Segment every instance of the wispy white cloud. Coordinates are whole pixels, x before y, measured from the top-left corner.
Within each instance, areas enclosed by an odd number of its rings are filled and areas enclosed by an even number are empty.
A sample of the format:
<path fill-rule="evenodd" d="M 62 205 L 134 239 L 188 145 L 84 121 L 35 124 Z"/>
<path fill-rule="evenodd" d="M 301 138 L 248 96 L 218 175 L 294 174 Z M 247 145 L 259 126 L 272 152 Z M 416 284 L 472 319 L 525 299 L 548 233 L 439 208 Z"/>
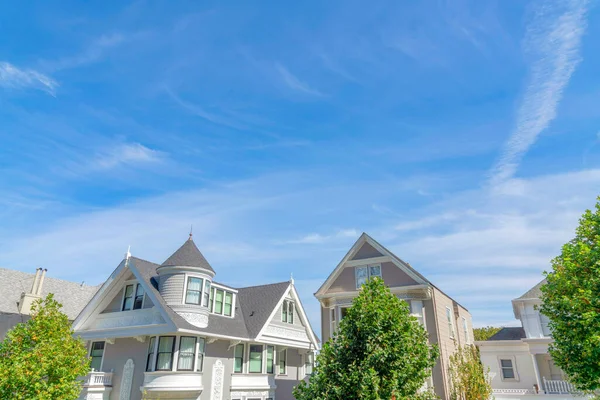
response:
<path fill-rule="evenodd" d="M 303 82 L 280 63 L 276 63 L 275 67 L 283 81 L 288 87 L 295 91 L 300 92 L 306 94 L 317 96 L 323 96 L 323 94 L 318 90 L 312 87 L 308 83 Z"/>
<path fill-rule="evenodd" d="M 41 63 L 46 69 L 57 71 L 75 68 L 94 63 L 102 59 L 105 55 L 107 50 L 118 46 L 126 41 L 126 36 L 120 33 L 115 33 L 111 34 L 105 34 L 94 40 L 79 54 L 72 56 L 60 58 L 54 61 L 42 61 Z"/>
<path fill-rule="evenodd" d="M 318 233 L 311 233 L 298 238 L 285 241 L 286 244 L 322 244 L 331 241 L 335 239 L 344 238 L 358 238 L 359 232 L 355 229 L 343 229 L 329 235 L 325 235 Z"/>
<path fill-rule="evenodd" d="M 54 96 L 59 83 L 50 77 L 32 69 L 21 69 L 7 62 L 0 62 L 0 86 L 2 87 L 16 89 L 28 89 L 30 88 L 44 91 Z"/>
<path fill-rule="evenodd" d="M 581 60 L 580 51 L 582 38 L 587 24 L 586 17 L 589 2 L 585 0 L 572 0 L 556 1 L 548 0 L 539 5 L 534 19 L 528 28 L 525 44 L 525 49 L 532 59 L 529 80 L 517 114 L 516 125 L 500 157 L 492 171 L 491 182 L 493 186 L 506 180 L 514 175 L 523 156 L 556 117 L 558 104 L 573 73 Z"/>
<path fill-rule="evenodd" d="M 122 143 L 112 148 L 100 151 L 99 153 L 92 161 L 91 167 L 94 169 L 111 169 L 123 164 L 133 165 L 137 165 L 155 163 L 159 162 L 163 160 L 163 154 L 156 150 L 151 149 L 139 143 Z"/>

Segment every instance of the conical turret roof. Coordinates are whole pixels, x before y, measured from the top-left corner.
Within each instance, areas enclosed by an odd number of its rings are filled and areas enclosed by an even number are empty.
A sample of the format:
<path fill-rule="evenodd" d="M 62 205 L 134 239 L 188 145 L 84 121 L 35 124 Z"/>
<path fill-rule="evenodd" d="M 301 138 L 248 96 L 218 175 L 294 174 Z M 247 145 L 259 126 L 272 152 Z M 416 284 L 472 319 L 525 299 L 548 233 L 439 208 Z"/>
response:
<path fill-rule="evenodd" d="M 211 266 L 195 244 L 191 237 L 176 251 L 165 261 L 160 266 L 180 266 L 201 268 L 215 273 L 214 269 Z"/>

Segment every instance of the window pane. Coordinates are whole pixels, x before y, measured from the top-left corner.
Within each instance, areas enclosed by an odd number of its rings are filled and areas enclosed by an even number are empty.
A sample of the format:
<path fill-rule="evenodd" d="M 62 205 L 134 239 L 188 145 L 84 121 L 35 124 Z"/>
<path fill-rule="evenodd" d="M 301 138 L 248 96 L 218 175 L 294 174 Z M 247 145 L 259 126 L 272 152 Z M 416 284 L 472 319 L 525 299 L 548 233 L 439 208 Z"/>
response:
<path fill-rule="evenodd" d="M 129 297 L 133 295 L 133 285 L 127 285 L 125 291 L 125 297 Z"/>
<path fill-rule="evenodd" d="M 105 342 L 93 342 L 92 345 L 91 356 L 102 356 L 105 344 Z"/>
<path fill-rule="evenodd" d="M 157 359 L 156 370 L 172 370 L 172 361 L 173 349 L 175 338 L 173 337 L 160 337 L 159 340 Z"/>
<path fill-rule="evenodd" d="M 284 300 L 282 307 L 282 322 L 287 322 L 288 318 L 288 309 L 287 300 Z"/>
<path fill-rule="evenodd" d="M 216 290 L 215 297 L 214 313 L 218 314 L 222 314 L 223 310 L 223 290 Z"/>
<path fill-rule="evenodd" d="M 205 339 L 203 338 L 199 338 L 198 341 L 198 347 L 197 364 L 196 368 L 199 372 L 203 370 L 203 362 L 205 347 Z"/>
<path fill-rule="evenodd" d="M 512 368 L 502 368 L 503 378 L 508 379 L 514 379 L 515 377 L 514 372 Z"/>
<path fill-rule="evenodd" d="M 209 298 L 211 290 L 211 283 L 209 280 L 205 280 L 205 283 L 203 295 L 203 304 L 201 304 L 205 307 L 208 307 L 209 303 Z"/>
<path fill-rule="evenodd" d="M 177 370 L 187 370 L 192 371 L 194 368 L 194 359 L 196 343 L 196 337 L 181 337 L 180 340 L 179 352 L 178 365 Z"/>
<path fill-rule="evenodd" d="M 234 355 L 234 372 L 238 373 L 242 373 L 243 363 L 244 344 L 239 344 L 235 346 Z"/>
<path fill-rule="evenodd" d="M 378 266 L 373 266 L 369 267 L 369 272 L 371 277 L 381 277 L 381 266 L 377 265 Z"/>
<path fill-rule="evenodd" d="M 229 316 L 233 315 L 232 314 L 232 304 L 233 294 L 229 292 L 227 292 L 226 291 L 225 296 L 224 315 Z"/>
<path fill-rule="evenodd" d="M 289 302 L 289 311 L 288 322 L 291 324 L 293 324 L 294 316 L 294 304 L 293 302 Z"/>
<path fill-rule="evenodd" d="M 272 346 L 267 346 L 266 365 L 266 372 L 270 374 L 274 373 L 274 347 Z"/>
<path fill-rule="evenodd" d="M 359 289 L 367 280 L 367 267 L 358 267 L 355 269 L 356 281 L 356 288 Z"/>
<path fill-rule="evenodd" d="M 137 284 L 136 292 L 136 296 L 142 296 L 144 295 L 144 291 L 142 286 L 139 284 Z"/>
<path fill-rule="evenodd" d="M 279 370 L 279 374 L 285 374 L 286 372 L 286 350 L 280 350 L 278 354 L 278 360 Z"/>
<path fill-rule="evenodd" d="M 347 314 L 348 308 L 344 307 L 345 308 L 340 308 L 340 321 L 344 319 Z"/>
<path fill-rule="evenodd" d="M 155 337 L 151 337 L 149 343 L 147 355 L 147 358 L 146 371 L 150 371 L 153 362 L 155 343 Z"/>
<path fill-rule="evenodd" d="M 130 310 L 132 309 L 133 301 L 133 285 L 127 285 L 125 289 L 125 292 L 123 305 L 122 310 L 125 311 Z"/>
<path fill-rule="evenodd" d="M 201 299 L 201 293 L 202 289 L 203 279 L 200 278 L 188 277 L 187 289 L 186 294 L 186 303 L 191 304 L 195 304 L 200 305 Z"/>
<path fill-rule="evenodd" d="M 200 278 L 189 277 L 188 280 L 188 285 L 187 289 L 189 290 L 200 291 L 202 290 L 202 281 L 204 281 Z"/>
<path fill-rule="evenodd" d="M 90 368 L 95 371 L 100 371 L 102 362 L 102 357 L 92 357 L 91 360 Z"/>
<path fill-rule="evenodd" d="M 215 289 L 213 287 L 210 292 L 209 305 L 209 309 L 212 313 L 213 309 L 214 293 Z"/>
<path fill-rule="evenodd" d="M 511 368 L 512 370 L 512 360 L 508 359 L 506 360 L 501 360 L 501 364 L 503 368 Z"/>
<path fill-rule="evenodd" d="M 262 373 L 262 351 L 263 349 L 262 345 L 250 345 L 249 366 L 249 372 L 254 373 Z"/>

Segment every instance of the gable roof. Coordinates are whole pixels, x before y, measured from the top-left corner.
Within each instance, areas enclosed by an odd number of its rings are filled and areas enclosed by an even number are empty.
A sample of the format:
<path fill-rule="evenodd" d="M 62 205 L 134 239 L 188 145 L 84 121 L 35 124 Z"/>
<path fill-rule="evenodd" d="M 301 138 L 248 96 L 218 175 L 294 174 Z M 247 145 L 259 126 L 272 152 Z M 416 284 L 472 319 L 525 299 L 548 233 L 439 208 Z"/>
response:
<path fill-rule="evenodd" d="M 195 244 L 190 235 L 190 238 L 166 260 L 160 266 L 185 266 L 201 268 L 208 270 L 214 273 L 216 272 L 214 270 Z"/>
<path fill-rule="evenodd" d="M 521 327 L 504 327 L 499 331 L 486 340 L 488 341 L 511 340 L 519 340 L 525 338 L 526 336 L 524 329 Z"/>
<path fill-rule="evenodd" d="M 516 300 L 533 299 L 538 299 L 542 296 L 541 287 L 543 286 L 547 283 L 546 279 L 544 279 L 536 285 L 521 296 L 515 299 Z"/>
<path fill-rule="evenodd" d="M 70 320 L 74 320 L 94 295 L 101 285 L 91 286 L 74 282 L 53 278 L 46 275 L 42 287 L 42 292 L 41 297 L 45 298 L 49 293 L 53 293 L 56 300 L 63 305 L 62 311 L 67 315 Z M 15 314 L 19 314 L 18 303 L 23 292 L 28 293 L 31 289 L 35 274 L 2 268 L 0 268 L 0 313 Z"/>
<path fill-rule="evenodd" d="M 267 322 L 270 316 L 290 285 L 290 282 L 282 282 L 278 283 L 242 288 L 238 289 L 238 298 L 240 302 L 243 316 L 249 336 L 253 338 L 256 337 Z"/>

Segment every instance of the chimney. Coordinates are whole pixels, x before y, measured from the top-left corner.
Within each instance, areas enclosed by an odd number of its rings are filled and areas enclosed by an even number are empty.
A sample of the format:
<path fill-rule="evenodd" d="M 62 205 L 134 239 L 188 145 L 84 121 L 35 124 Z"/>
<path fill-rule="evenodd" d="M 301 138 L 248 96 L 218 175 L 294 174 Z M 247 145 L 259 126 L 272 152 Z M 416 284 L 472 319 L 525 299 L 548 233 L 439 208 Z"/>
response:
<path fill-rule="evenodd" d="M 35 301 L 41 298 L 40 294 L 41 292 L 41 285 L 42 285 L 46 270 L 42 270 L 42 268 L 37 268 L 35 278 L 34 278 L 30 292 L 28 293 L 23 292 L 21 296 L 20 300 L 18 304 L 18 310 L 20 314 L 29 315 L 31 314 L 31 307 Z"/>
<path fill-rule="evenodd" d="M 47 270 L 48 269 L 43 269 L 42 273 L 41 271 L 41 276 L 39 281 L 36 294 L 41 297 L 42 289 L 42 287 Z"/>

